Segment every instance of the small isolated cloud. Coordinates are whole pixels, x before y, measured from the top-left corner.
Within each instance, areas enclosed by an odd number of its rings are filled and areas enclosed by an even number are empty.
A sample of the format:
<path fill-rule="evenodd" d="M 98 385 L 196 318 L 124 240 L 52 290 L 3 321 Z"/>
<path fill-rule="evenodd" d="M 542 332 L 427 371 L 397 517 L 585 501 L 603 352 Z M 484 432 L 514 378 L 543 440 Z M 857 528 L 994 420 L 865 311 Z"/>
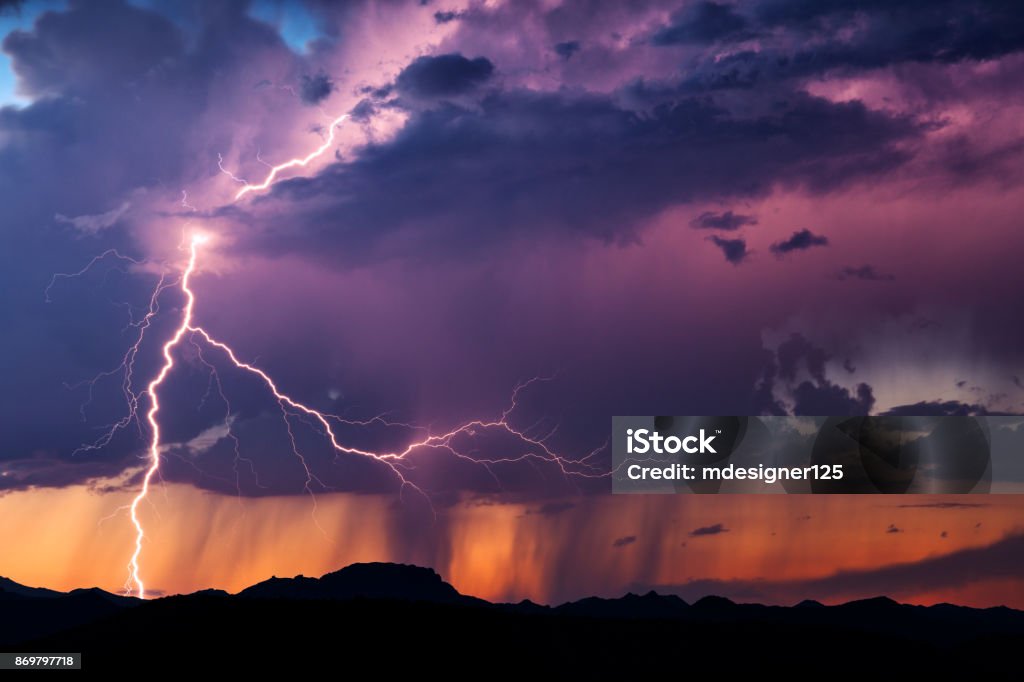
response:
<path fill-rule="evenodd" d="M 734 265 L 738 265 L 750 255 L 744 239 L 727 239 L 714 235 L 708 238 L 713 243 L 722 250 L 726 260 Z"/>
<path fill-rule="evenodd" d="M 117 223 L 132 205 L 126 201 L 114 209 L 100 214 L 69 217 L 58 213 L 54 217 L 58 223 L 69 224 L 84 234 L 95 235 Z"/>
<path fill-rule="evenodd" d="M 711 536 L 729 532 L 729 530 L 722 522 L 707 526 L 699 527 L 690 532 L 691 537 Z"/>
<path fill-rule="evenodd" d="M 806 228 L 793 233 L 788 239 L 775 243 L 770 247 L 772 252 L 778 256 L 782 256 L 791 252 L 806 250 L 818 246 L 827 246 L 829 243 L 828 238 L 822 235 L 816 235 Z"/>
<path fill-rule="evenodd" d="M 899 528 L 894 524 L 891 524 L 887 527 L 886 532 L 888 534 L 894 534 L 903 532 L 903 530 Z"/>
<path fill-rule="evenodd" d="M 612 546 L 616 548 L 624 547 L 632 544 L 636 542 L 637 537 L 632 535 L 618 538 L 612 542 Z"/>
<path fill-rule="evenodd" d="M 858 267 L 850 266 L 845 267 L 836 274 L 836 278 L 843 281 L 848 280 L 877 281 L 892 281 L 896 278 L 893 274 L 879 272 L 873 265 L 866 264 Z"/>
<path fill-rule="evenodd" d="M 756 225 L 758 221 L 755 216 L 740 214 L 730 210 L 723 213 L 705 212 L 690 222 L 693 229 L 712 229 L 728 231 L 734 231 L 744 226 L 752 225 Z"/>
<path fill-rule="evenodd" d="M 308 105 L 317 105 L 327 98 L 335 90 L 335 85 L 328 75 L 322 72 L 312 76 L 306 75 L 302 77 L 299 91 L 301 100 Z"/>
<path fill-rule="evenodd" d="M 436 56 L 426 56 L 417 58 L 401 71 L 396 80 L 396 87 L 403 94 L 426 98 L 458 95 L 466 93 L 476 88 L 492 76 L 494 69 L 493 63 L 486 58 L 480 57 L 469 59 L 458 53 Z"/>
<path fill-rule="evenodd" d="M 581 46 L 579 41 L 574 40 L 572 41 L 566 41 L 555 44 L 553 48 L 556 54 L 564 60 L 569 60 L 574 54 L 580 50 Z"/>

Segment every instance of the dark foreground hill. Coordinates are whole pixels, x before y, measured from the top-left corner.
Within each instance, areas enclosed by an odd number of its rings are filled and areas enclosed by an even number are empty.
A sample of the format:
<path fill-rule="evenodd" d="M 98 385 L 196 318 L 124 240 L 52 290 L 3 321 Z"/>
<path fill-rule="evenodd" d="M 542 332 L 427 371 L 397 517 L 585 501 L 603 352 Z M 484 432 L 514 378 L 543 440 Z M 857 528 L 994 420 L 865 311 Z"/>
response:
<path fill-rule="evenodd" d="M 82 652 L 85 670 L 153 669 L 161 672 L 226 670 L 248 672 L 321 670 L 345 675 L 354 671 L 393 676 L 428 671 L 450 677 L 532 675 L 608 678 L 659 672 L 678 674 L 773 670 L 804 677 L 858 671 L 889 677 L 894 673 L 1019 672 L 1019 652 L 1024 644 L 1024 612 L 1004 608 L 976 609 L 946 605 L 917 608 L 881 598 L 828 607 L 809 601 L 793 607 L 742 605 L 711 596 L 690 605 L 677 597 L 651 593 L 612 599 L 589 598 L 551 608 L 530 603 L 494 604 L 460 594 L 430 569 L 392 564 L 357 564 L 319 578 L 270 579 L 233 595 L 214 590 L 141 602 L 96 590 L 78 590 L 64 594 L 0 581 L 0 651 L 41 652 Z"/>

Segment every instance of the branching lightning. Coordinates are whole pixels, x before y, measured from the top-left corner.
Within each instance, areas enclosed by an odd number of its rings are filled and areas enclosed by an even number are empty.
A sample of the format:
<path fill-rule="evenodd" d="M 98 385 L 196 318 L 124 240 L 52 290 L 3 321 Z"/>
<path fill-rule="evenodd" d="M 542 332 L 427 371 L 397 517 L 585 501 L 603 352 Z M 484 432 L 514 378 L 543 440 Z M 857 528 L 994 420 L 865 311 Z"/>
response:
<path fill-rule="evenodd" d="M 321 145 L 305 157 L 291 159 L 278 165 L 273 166 L 263 181 L 257 184 L 251 184 L 236 177 L 221 166 L 221 170 L 227 174 L 234 180 L 241 181 L 245 185 L 235 194 L 235 201 L 239 200 L 250 192 L 266 190 L 275 182 L 279 173 L 290 168 L 304 167 L 322 155 L 333 146 L 335 139 L 335 130 L 344 120 L 348 118 L 348 114 L 343 114 L 332 121 L 329 126 L 327 137 Z"/>
<path fill-rule="evenodd" d="M 159 469 L 160 457 L 160 426 L 156 418 L 160 408 L 159 398 L 157 390 L 174 366 L 173 350 L 189 330 L 192 320 L 195 297 L 189 285 L 189 281 L 195 269 L 197 254 L 197 247 L 207 239 L 201 235 L 194 235 L 191 240 L 189 261 L 181 280 L 181 290 L 187 296 L 181 323 L 169 340 L 165 342 L 162 353 L 164 361 L 159 372 L 150 382 L 146 390 L 151 404 L 146 417 L 152 431 L 149 452 L 149 465 L 144 475 L 141 489 L 132 502 L 130 509 L 131 520 L 136 530 L 135 548 L 129 563 L 132 579 L 140 598 L 145 599 L 145 587 L 139 572 L 139 558 L 141 554 L 144 537 L 144 530 L 138 516 L 138 507 L 147 495 L 152 479 Z"/>
<path fill-rule="evenodd" d="M 207 358 L 206 352 L 216 352 L 233 367 L 259 379 L 279 405 L 292 452 L 305 474 L 304 489 L 312 498 L 315 523 L 316 501 L 314 487 L 329 488 L 315 473 L 299 449 L 292 421 L 304 422 L 324 437 L 335 452 L 335 462 L 342 454 L 373 459 L 394 476 L 400 494 L 409 489 L 430 502 L 429 494 L 410 478 L 415 467 L 412 456 L 420 450 L 442 450 L 459 459 L 484 468 L 500 487 L 501 483 L 495 466 L 518 463 L 546 463 L 556 466 L 564 477 L 601 478 L 610 474 L 592 461 L 604 445 L 577 459 L 557 454 L 547 443 L 554 430 L 541 437 L 531 435 L 536 428 L 518 429 L 511 420 L 523 390 L 546 378 L 536 377 L 514 387 L 510 402 L 496 419 L 470 421 L 439 435 L 409 424 L 388 421 L 383 414 L 367 420 L 351 420 L 315 409 L 283 391 L 266 371 L 240 358 L 235 349 L 195 322 L 196 294 L 191 285 L 197 269 L 201 247 L 209 241 L 209 236 L 200 232 L 185 235 L 188 259 L 180 274 L 171 277 L 163 270 L 151 295 L 146 313 L 138 320 L 130 319 L 128 326 L 137 332 L 118 366 L 82 383 L 89 386 L 89 401 L 96 381 L 121 373 L 122 389 L 128 412 L 95 441 L 81 446 L 78 451 L 104 448 L 119 431 L 134 423 L 143 429 L 138 410 L 143 395 L 149 400 L 145 418 L 148 428 L 148 448 L 140 488 L 127 509 L 136 534 L 125 592 L 145 599 L 147 594 L 140 563 L 147 536 L 138 512 L 160 471 L 163 444 L 159 417 L 161 410 L 160 389 L 176 365 L 175 355 L 185 341 L 195 347 L 198 360 L 211 373 L 204 403 L 214 386 L 226 409 L 227 437 L 233 441 L 235 482 L 241 496 L 240 465 L 245 463 L 255 478 L 256 470 L 253 461 L 242 456 L 239 438 L 232 432 L 233 412 L 216 366 Z M 185 298 L 178 325 L 162 345 L 162 363 L 143 393 L 136 390 L 134 380 L 136 359 L 151 323 L 160 311 L 160 295 L 173 287 Z M 377 452 L 343 443 L 336 429 L 339 424 L 348 426 L 387 425 L 419 430 L 424 434 L 398 450 Z M 218 168 L 243 187 L 235 193 L 236 202 L 251 192 L 267 190 L 284 170 L 306 166 L 333 146 L 336 128 L 348 117 L 343 114 L 332 121 L 325 141 L 310 154 L 273 166 L 261 182 L 253 185 L 224 169 L 222 156 L 218 155 Z M 483 457 L 459 451 L 458 440 L 493 430 L 514 438 L 522 447 L 519 455 L 499 457 Z M 144 263 L 109 249 L 76 273 L 56 273 L 45 290 L 47 302 L 57 280 L 80 276 L 108 256 L 137 266 Z M 194 211 L 183 190 L 180 206 Z"/>

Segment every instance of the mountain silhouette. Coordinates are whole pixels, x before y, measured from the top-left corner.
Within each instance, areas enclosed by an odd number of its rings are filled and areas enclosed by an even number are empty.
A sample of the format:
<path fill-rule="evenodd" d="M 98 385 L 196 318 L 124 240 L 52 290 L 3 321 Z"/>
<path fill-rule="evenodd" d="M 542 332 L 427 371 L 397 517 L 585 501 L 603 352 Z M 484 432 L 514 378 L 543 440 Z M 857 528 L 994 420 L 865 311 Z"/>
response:
<path fill-rule="evenodd" d="M 884 596 L 831 606 L 807 600 L 792 607 L 740 604 L 721 597 L 705 597 L 691 605 L 679 597 L 651 592 L 614 598 L 590 597 L 552 607 L 534 603 L 496 604 L 460 593 L 431 569 L 403 564 L 358 563 L 320 577 L 271 578 L 231 595 L 218 589 L 142 601 L 91 588 L 62 593 L 0 579 L 0 651 L 81 652 L 84 668 L 103 672 L 158 665 L 161 672 L 211 670 L 266 672 L 277 669 L 293 671 L 309 663 L 333 672 L 374 669 L 393 675 L 436 670 L 452 676 L 531 674 L 605 677 L 691 670 L 895 672 L 979 673 L 1017 670 L 1017 652 L 1024 643 L 1024 612 L 1003 607 L 979 609 L 943 604 L 927 607 L 900 604 Z"/>
<path fill-rule="evenodd" d="M 292 578 L 281 578 L 273 577 L 243 590 L 237 596 L 245 598 L 281 599 L 326 599 L 343 600 L 359 598 L 380 599 L 396 599 L 457 604 L 486 604 L 484 600 L 462 595 L 452 586 L 444 581 L 433 569 L 411 565 L 387 563 L 357 563 L 318 578 L 299 576 Z"/>

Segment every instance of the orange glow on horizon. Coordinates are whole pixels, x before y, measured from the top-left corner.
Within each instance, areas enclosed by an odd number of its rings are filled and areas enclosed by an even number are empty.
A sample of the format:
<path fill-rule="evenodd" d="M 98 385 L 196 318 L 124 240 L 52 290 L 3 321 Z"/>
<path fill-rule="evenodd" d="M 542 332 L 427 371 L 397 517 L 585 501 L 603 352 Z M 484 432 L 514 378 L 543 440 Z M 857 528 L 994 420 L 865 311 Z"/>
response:
<path fill-rule="evenodd" d="M 635 586 L 668 585 L 701 579 L 734 580 L 799 580 L 920 560 L 971 547 L 985 547 L 1018 527 L 1024 496 L 989 496 L 980 507 L 957 509 L 900 508 L 907 498 L 822 496 L 613 496 L 575 500 L 575 506 L 556 513 L 539 513 L 540 505 L 463 502 L 439 514 L 436 523 L 409 532 L 410 524 L 423 524 L 389 496 L 326 494 L 318 496 L 318 528 L 310 516 L 310 500 L 304 496 L 241 498 L 200 491 L 185 485 L 158 486 L 148 498 L 146 555 L 149 592 L 153 595 L 219 588 L 233 592 L 272 576 L 321 575 L 357 561 L 392 561 L 431 566 L 462 592 L 494 601 L 531 600 L 545 604 L 589 595 L 618 596 Z M 131 492 L 99 494 L 81 485 L 67 488 L 10 492 L 0 497 L 0 543 L 15 550 L 0 555 L 0 574 L 23 584 L 64 590 L 93 585 L 112 591 L 132 529 L 115 517 L 99 523 L 117 504 L 128 505 Z M 1024 580 L 1001 578 L 936 590 L 922 588 L 890 595 L 909 603 L 951 602 L 977 606 L 1008 605 L 1024 609 Z M 710 536 L 689 536 L 694 529 L 721 523 L 727 532 Z M 839 592 L 824 601 L 837 602 L 877 595 Z M 901 533 L 885 532 L 895 522 Z M 615 540 L 636 537 L 615 548 Z"/>

